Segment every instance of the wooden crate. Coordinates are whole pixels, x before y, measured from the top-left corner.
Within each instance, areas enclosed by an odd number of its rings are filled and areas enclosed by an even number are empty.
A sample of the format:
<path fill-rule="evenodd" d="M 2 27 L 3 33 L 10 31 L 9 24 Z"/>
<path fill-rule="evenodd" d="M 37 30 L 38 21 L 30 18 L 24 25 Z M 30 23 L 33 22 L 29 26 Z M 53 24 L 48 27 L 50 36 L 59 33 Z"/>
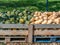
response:
<path fill-rule="evenodd" d="M 29 42 L 29 43 L 33 43 L 33 35 L 37 36 L 37 35 L 40 35 L 41 36 L 43 35 L 44 36 L 48 35 L 48 36 L 55 35 L 55 36 L 58 36 L 59 35 L 60 36 L 60 30 L 35 30 L 35 29 L 43 29 L 44 28 L 46 29 L 46 28 L 60 28 L 60 24 L 34 24 L 32 25 L 32 24 L 28 25 L 27 24 L 0 24 L 0 28 L 1 30 L 0 30 L 0 36 L 18 36 L 19 35 L 19 36 L 27 36 L 27 42 Z M 20 30 L 2 30 L 6 28 L 20 28 Z M 15 42 L 15 41 L 12 41 L 12 42 Z M 1 29 L 2 27 L 3 29 Z M 21 28 L 23 29 L 21 30 Z M 5 41 L 6 43 L 7 41 Z M 24 29 L 24 30 L 23 30 Z M 26 30 L 27 29 L 27 30 Z M 7 39 L 6 40 L 7 40 Z M 19 42 L 19 41 L 18 42 Z"/>

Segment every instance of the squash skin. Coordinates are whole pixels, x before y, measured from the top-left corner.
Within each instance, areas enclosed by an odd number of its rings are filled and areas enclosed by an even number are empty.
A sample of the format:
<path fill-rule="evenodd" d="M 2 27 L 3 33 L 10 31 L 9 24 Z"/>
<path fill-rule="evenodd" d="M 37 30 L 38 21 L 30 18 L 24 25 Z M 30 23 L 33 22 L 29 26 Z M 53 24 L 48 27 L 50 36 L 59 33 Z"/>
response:
<path fill-rule="evenodd" d="M 36 11 L 33 18 L 31 19 L 31 23 L 35 22 L 34 23 L 34 24 L 60 24 L 60 11 L 56 12 L 52 11 L 54 12 L 40 12 Z M 39 23 L 40 21 L 39 20 L 43 21 L 40 23 Z M 34 19 L 34 17 L 35 17 L 35 18 Z"/>

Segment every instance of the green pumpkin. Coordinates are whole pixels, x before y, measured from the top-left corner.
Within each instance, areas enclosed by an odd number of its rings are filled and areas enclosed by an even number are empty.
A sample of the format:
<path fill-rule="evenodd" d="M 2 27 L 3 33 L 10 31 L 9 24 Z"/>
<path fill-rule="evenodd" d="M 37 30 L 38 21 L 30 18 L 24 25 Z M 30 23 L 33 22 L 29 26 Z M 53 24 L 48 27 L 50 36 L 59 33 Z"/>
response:
<path fill-rule="evenodd" d="M 28 18 L 29 21 L 32 17 L 31 15 L 28 15 L 27 19 Z"/>
<path fill-rule="evenodd" d="M 9 22 L 12 24 L 15 24 L 15 22 L 13 21 Z"/>
<path fill-rule="evenodd" d="M 25 21 L 25 24 L 29 24 L 30 22 L 29 21 Z"/>
<path fill-rule="evenodd" d="M 27 16 L 25 16 L 23 17 L 25 21 L 27 20 Z"/>
<path fill-rule="evenodd" d="M 25 11 L 20 12 L 20 10 L 13 9 L 15 10 L 11 11 L 7 11 L 7 13 L 0 13 L 0 22 L 6 23 L 6 24 L 10 23 L 14 24 L 13 23 L 17 24 L 15 23 L 25 24 L 23 23 L 29 24 L 30 19 L 34 16 L 30 15 L 30 10 L 28 13 L 28 10 L 23 10 Z"/>
<path fill-rule="evenodd" d="M 7 11 L 6 15 L 9 16 L 11 15 L 11 12 L 9 11 Z"/>
<path fill-rule="evenodd" d="M 10 22 L 11 21 L 7 20 L 6 19 L 5 24 L 10 24 Z"/>

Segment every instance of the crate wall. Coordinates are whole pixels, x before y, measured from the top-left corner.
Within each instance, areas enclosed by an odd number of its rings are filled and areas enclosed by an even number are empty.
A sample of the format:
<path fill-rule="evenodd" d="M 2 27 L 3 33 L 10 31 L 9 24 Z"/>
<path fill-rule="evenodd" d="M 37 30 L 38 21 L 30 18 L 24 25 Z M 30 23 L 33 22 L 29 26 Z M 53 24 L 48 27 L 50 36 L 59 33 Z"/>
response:
<path fill-rule="evenodd" d="M 59 44 L 60 43 L 60 25 L 59 24 L 39 24 L 39 25 L 38 24 L 32 25 L 30 24 L 30 25 L 26 25 L 26 24 L 2 24 L 0 25 L 0 28 L 4 28 L 0 30 L 0 38 L 3 37 L 6 39 L 2 41 L 6 44 L 6 43 L 10 43 L 11 44 L 11 43 L 22 43 L 23 42 L 23 45 L 24 45 L 24 43 L 27 43 L 27 45 L 32 44 L 32 45 L 36 45 L 37 44 L 37 45 L 41 45 L 41 44 L 44 45 L 45 43 L 47 45 L 49 44 L 50 45 L 50 43 L 52 44 L 54 44 L 54 42 Z M 40 42 L 36 41 L 36 38 L 44 38 L 42 36 L 48 37 L 47 36 L 52 36 L 52 37 L 50 37 L 50 42 L 48 41 L 47 42 L 46 41 L 44 42 L 44 41 L 39 41 Z M 16 41 L 15 39 L 14 41 L 11 41 L 12 36 L 13 38 L 16 38 L 19 37 L 20 39 L 22 39 L 24 36 L 25 40 L 23 41 L 21 40 L 21 41 Z M 6 30 L 4 30 L 5 28 L 9 28 L 9 30 L 6 29 Z M 16 30 L 16 28 L 18 29 L 19 28 L 19 30 Z M 13 29 L 13 30 L 10 30 Z M 41 36 L 41 37 L 38 36 Z M 10 29 L 10 28 L 12 28 Z M 15 37 L 15 36 L 17 36 Z M 20 36 L 20 37 L 19 36 Z M 46 40 L 47 40 L 47 39 Z"/>

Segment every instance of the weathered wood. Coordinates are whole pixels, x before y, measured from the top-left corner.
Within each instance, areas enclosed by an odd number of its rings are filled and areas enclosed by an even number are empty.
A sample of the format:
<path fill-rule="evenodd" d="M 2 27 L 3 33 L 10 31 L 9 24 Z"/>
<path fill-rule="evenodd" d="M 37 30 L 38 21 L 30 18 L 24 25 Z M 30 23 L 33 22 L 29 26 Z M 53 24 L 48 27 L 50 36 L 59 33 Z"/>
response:
<path fill-rule="evenodd" d="M 7 43 L 10 42 L 10 37 L 5 37 L 5 42 L 3 43 Z"/>
<path fill-rule="evenodd" d="M 5 35 L 11 36 L 10 35 L 16 36 L 17 35 L 24 36 L 22 35 L 28 36 L 28 39 L 27 40 L 29 41 L 27 42 L 32 44 L 27 44 L 28 45 L 32 45 L 33 41 L 33 35 L 60 35 L 60 30 L 33 30 L 39 28 L 40 28 L 44 29 L 42 28 L 60 28 L 60 24 L 35 24 L 31 25 L 30 23 L 30 25 L 24 24 L 0 24 L 0 28 L 25 28 L 23 29 L 27 28 L 29 30 L 22 30 L 24 29 L 20 30 L 0 30 L 0 35 L 6 36 Z M 53 43 L 49 44 L 45 43 L 47 44 L 41 43 L 37 44 L 34 45 L 56 45 L 58 44 Z M 4 39 L 6 40 L 1 42 L 11 42 L 9 40 L 9 38 L 18 38 L 16 37 L 9 37 L 8 39 L 8 37 Z M 26 40 L 22 41 L 11 41 L 12 43 L 17 42 L 26 42 Z M 58 45 L 59 45 L 60 45 L 59 42 Z M 8 40 L 9 41 L 7 41 L 7 40 Z M 23 43 L 23 45 L 24 45 L 24 44 Z"/>
<path fill-rule="evenodd" d="M 31 43 L 33 42 L 33 25 L 29 25 L 28 28 L 29 32 L 28 33 L 28 42 Z"/>
<path fill-rule="evenodd" d="M 22 41 L 11 41 L 12 43 L 17 42 L 27 42 L 24 40 Z"/>
<path fill-rule="evenodd" d="M 0 30 L 0 35 L 28 35 L 28 30 L 22 30 L 24 31 L 20 30 Z"/>
<path fill-rule="evenodd" d="M 60 28 L 60 24 L 34 24 L 34 28 L 36 29 L 37 28 Z"/>
<path fill-rule="evenodd" d="M 26 24 L 0 24 L 0 28 L 28 28 L 28 25 Z"/>
<path fill-rule="evenodd" d="M 0 24 L 0 28 L 28 28 L 28 25 L 26 24 Z M 33 24 L 35 28 L 60 28 L 60 24 Z"/>
<path fill-rule="evenodd" d="M 60 35 L 60 30 L 42 30 L 44 31 L 40 30 L 35 30 L 34 33 L 34 35 Z"/>

